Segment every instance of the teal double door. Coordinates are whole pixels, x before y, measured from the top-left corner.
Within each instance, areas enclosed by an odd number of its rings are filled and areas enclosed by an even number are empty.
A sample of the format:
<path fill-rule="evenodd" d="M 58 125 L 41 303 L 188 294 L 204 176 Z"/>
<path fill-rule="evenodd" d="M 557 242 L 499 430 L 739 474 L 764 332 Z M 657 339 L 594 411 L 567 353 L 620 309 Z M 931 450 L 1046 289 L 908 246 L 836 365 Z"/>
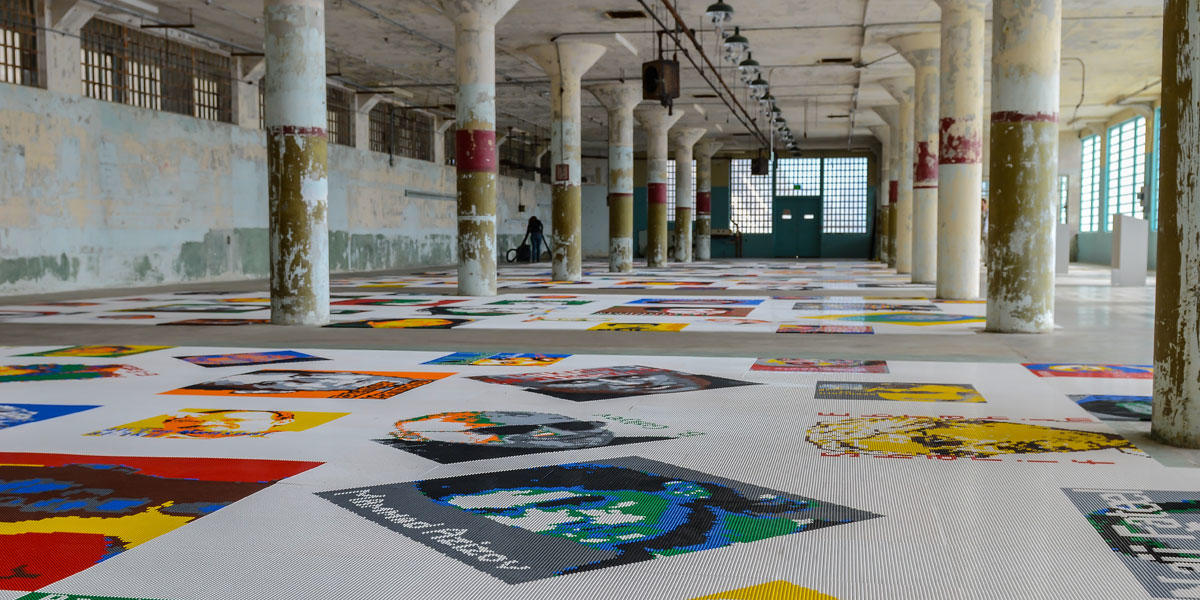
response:
<path fill-rule="evenodd" d="M 822 210 L 822 200 L 820 196 L 775 196 L 773 207 L 773 226 L 774 256 L 778 258 L 818 258 L 821 253 Z"/>

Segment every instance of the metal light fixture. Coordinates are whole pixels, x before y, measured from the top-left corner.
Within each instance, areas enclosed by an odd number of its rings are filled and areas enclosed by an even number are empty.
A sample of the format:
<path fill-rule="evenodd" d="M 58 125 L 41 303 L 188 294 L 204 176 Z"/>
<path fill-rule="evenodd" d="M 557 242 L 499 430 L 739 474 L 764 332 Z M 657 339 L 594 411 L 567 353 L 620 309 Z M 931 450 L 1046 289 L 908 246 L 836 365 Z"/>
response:
<path fill-rule="evenodd" d="M 751 94 L 755 99 L 760 99 L 766 96 L 769 92 L 769 83 L 760 76 L 748 84 L 749 89 L 750 87 Z"/>
<path fill-rule="evenodd" d="M 725 38 L 722 45 L 726 55 L 730 62 L 736 62 L 740 61 L 742 55 L 749 50 L 749 40 L 740 34 L 740 27 L 735 27 L 735 32 L 731 35 Z"/>
<path fill-rule="evenodd" d="M 775 102 L 775 98 L 768 90 L 767 94 L 757 100 L 761 108 L 764 112 L 769 111 Z"/>
<path fill-rule="evenodd" d="M 746 59 L 739 63 L 738 69 L 744 82 L 748 83 L 761 76 L 761 66 L 759 62 L 754 60 L 751 51 Z"/>
<path fill-rule="evenodd" d="M 708 6 L 705 11 L 705 16 L 718 32 L 723 32 L 725 26 L 732 21 L 734 11 L 733 7 L 721 0 Z"/>

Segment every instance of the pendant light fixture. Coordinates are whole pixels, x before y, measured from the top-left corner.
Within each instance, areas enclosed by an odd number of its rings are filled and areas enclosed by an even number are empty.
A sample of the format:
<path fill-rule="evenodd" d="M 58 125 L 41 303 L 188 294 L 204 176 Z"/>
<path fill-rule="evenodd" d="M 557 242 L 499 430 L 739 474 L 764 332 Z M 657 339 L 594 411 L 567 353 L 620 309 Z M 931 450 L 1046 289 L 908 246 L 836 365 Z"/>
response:
<path fill-rule="evenodd" d="M 730 5 L 721 0 L 718 1 L 708 6 L 705 11 L 705 16 L 719 34 L 723 33 L 726 26 L 732 21 L 734 10 Z"/>
<path fill-rule="evenodd" d="M 759 76 L 748 84 L 752 95 L 755 99 L 760 99 L 766 96 L 769 92 L 769 83 L 759 75 Z"/>
<path fill-rule="evenodd" d="M 734 33 L 724 39 L 722 46 L 725 52 L 727 59 L 731 62 L 739 62 L 743 54 L 749 50 L 749 40 L 740 34 L 740 27 L 735 27 Z"/>
<path fill-rule="evenodd" d="M 760 63 L 753 58 L 752 52 L 750 52 L 745 60 L 738 64 L 738 69 L 744 83 L 748 83 L 761 76 L 761 68 Z"/>

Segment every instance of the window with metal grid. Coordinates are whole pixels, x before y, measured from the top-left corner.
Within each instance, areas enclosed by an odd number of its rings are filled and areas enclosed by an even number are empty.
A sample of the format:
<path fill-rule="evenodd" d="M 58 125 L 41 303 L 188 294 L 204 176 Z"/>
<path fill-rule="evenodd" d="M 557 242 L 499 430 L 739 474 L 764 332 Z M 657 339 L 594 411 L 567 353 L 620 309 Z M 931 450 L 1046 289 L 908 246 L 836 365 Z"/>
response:
<path fill-rule="evenodd" d="M 38 75 L 37 10 L 37 0 L 0 0 L 0 82 L 31 86 L 39 86 Z"/>
<path fill-rule="evenodd" d="M 772 178 L 770 174 L 758 176 L 751 174 L 751 159 L 733 159 L 731 163 L 731 225 L 743 233 L 768 234 L 773 232 L 772 219 Z"/>
<path fill-rule="evenodd" d="M 1146 138 L 1146 118 L 1137 117 L 1108 129 L 1106 205 L 1104 228 L 1108 231 L 1113 225 L 1113 215 L 1124 215 L 1134 217 L 1142 217 L 1138 198 L 1138 194 L 1145 182 Z"/>
<path fill-rule="evenodd" d="M 677 176 L 676 161 L 670 158 L 668 161 L 667 186 L 667 213 L 669 222 L 675 222 L 676 206 Z M 693 187 L 693 221 L 695 217 L 695 187 L 696 163 L 694 159 L 692 163 Z"/>
<path fill-rule="evenodd" d="M 81 88 L 84 95 L 92 98 L 123 103 L 147 109 L 160 110 L 217 121 L 232 122 L 232 77 L 229 57 L 100 19 L 92 19 L 81 30 Z"/>
<path fill-rule="evenodd" d="M 782 196 L 816 196 L 821 195 L 822 166 L 820 158 L 782 158 L 777 161 L 776 169 L 777 174 L 776 194 Z"/>
<path fill-rule="evenodd" d="M 510 131 L 499 149 L 499 171 L 500 175 L 531 180 L 535 179 L 538 172 L 537 157 L 539 149 L 539 139 L 533 134 L 522 132 Z"/>
<path fill-rule="evenodd" d="M 822 179 L 818 188 L 823 198 L 823 233 L 852 234 L 860 234 L 867 233 L 868 219 L 868 166 L 869 162 L 867 157 L 839 157 L 824 159 L 821 167 Z M 779 172 L 782 178 L 782 167 Z"/>
<path fill-rule="evenodd" d="M 390 103 L 378 103 L 369 114 L 369 129 L 370 145 L 372 150 L 430 162 L 433 158 L 432 152 L 433 118 L 418 111 Z M 452 152 L 454 147 L 449 147 L 447 152 Z"/>
<path fill-rule="evenodd" d="M 444 132 L 444 147 L 445 155 L 444 160 L 447 165 L 456 165 L 456 126 L 451 126 Z M 549 153 L 547 153 L 547 160 L 549 160 Z M 548 177 L 542 181 L 549 181 Z"/>
<path fill-rule="evenodd" d="M 1082 139 L 1080 232 L 1095 232 L 1100 230 L 1102 167 L 1101 161 L 1102 151 L 1101 139 L 1097 134 Z"/>
<path fill-rule="evenodd" d="M 327 139 L 329 143 L 353 146 L 355 141 L 354 126 L 354 93 L 337 87 L 327 86 Z"/>
<path fill-rule="evenodd" d="M 1065 175 L 1059 175 L 1059 201 L 1058 222 L 1064 224 L 1068 222 L 1069 181 L 1069 176 Z"/>

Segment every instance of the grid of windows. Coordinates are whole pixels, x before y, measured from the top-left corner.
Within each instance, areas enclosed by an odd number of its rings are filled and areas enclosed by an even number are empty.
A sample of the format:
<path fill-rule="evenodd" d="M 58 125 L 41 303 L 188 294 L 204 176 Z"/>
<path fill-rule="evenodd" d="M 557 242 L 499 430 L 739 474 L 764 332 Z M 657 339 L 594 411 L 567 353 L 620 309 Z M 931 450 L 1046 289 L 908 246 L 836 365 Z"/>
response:
<path fill-rule="evenodd" d="M 230 58 L 107 21 L 92 19 L 82 29 L 80 37 L 81 42 L 82 92 L 87 97 L 232 123 L 232 85 Z"/>
<path fill-rule="evenodd" d="M 669 222 L 675 222 L 676 206 L 676 184 L 677 176 L 676 161 L 673 159 L 669 159 L 667 169 L 667 213 Z M 695 185 L 696 163 L 694 159 L 692 163 L 693 185 L 693 209 L 695 204 Z M 695 217 L 695 211 L 693 210 L 693 221 Z"/>
<path fill-rule="evenodd" d="M 772 234 L 772 178 L 770 174 L 758 176 L 751 174 L 751 159 L 736 159 L 731 161 L 731 225 L 745 234 Z"/>
<path fill-rule="evenodd" d="M 536 161 L 539 148 L 539 141 L 536 135 L 524 132 L 510 131 L 499 151 L 499 169 L 500 175 L 532 180 L 536 178 L 539 170 Z"/>
<path fill-rule="evenodd" d="M 354 94 L 350 91 L 327 85 L 327 138 L 329 143 L 353 146 L 355 141 L 354 122 Z"/>
<path fill-rule="evenodd" d="M 1065 175 L 1059 175 L 1059 186 L 1058 190 L 1059 196 L 1058 222 L 1064 224 L 1068 222 L 1069 181 L 1069 176 Z"/>
<path fill-rule="evenodd" d="M 823 195 L 823 233 L 857 233 L 867 233 L 868 200 L 868 157 L 844 157 L 823 159 L 823 169 L 818 159 L 817 173 L 822 173 L 817 192 Z M 784 161 L 780 161 L 779 174 L 782 181 L 784 170 Z M 814 160 L 812 159 L 785 159 L 789 160 Z"/>
<path fill-rule="evenodd" d="M 1094 232 L 1100 230 L 1101 198 L 1101 140 L 1099 136 L 1094 135 L 1083 139 L 1082 144 L 1080 220 L 1080 232 Z"/>
<path fill-rule="evenodd" d="M 38 85 L 36 18 L 36 0 L 0 0 L 0 82 L 34 86 Z"/>
<path fill-rule="evenodd" d="M 821 194 L 822 163 L 820 158 L 783 158 L 778 160 L 776 167 L 777 173 L 776 194 L 782 196 L 817 196 Z"/>
<path fill-rule="evenodd" d="M 1108 230 L 1113 225 L 1113 215 L 1121 215 L 1141 217 L 1138 195 L 1145 182 L 1146 152 L 1146 118 L 1138 117 L 1112 127 L 1108 130 L 1107 192 L 1104 228 Z"/>
<path fill-rule="evenodd" d="M 371 150 L 420 160 L 431 161 L 433 157 L 432 147 L 433 119 L 420 112 L 390 103 L 378 103 L 369 114 L 369 133 Z M 453 152 L 453 145 L 447 148 L 448 155 Z"/>

